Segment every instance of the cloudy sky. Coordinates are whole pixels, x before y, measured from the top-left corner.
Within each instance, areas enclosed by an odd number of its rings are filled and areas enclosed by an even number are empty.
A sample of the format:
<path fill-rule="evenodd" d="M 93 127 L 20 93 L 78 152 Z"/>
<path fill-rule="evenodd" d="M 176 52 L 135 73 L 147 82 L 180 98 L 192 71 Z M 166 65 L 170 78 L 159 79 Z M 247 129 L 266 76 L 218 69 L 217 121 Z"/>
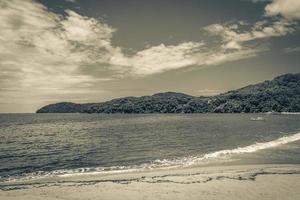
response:
<path fill-rule="evenodd" d="M 300 0 L 294 0 L 121 0 L 0 0 L 0 112 L 33 112 L 43 105 L 60 101 L 85 102 L 98 102 L 117 97 L 149 95 L 157 92 L 172 91 L 183 92 L 197 96 L 204 95 L 213 95 L 272 78 L 280 74 L 300 72 Z"/>

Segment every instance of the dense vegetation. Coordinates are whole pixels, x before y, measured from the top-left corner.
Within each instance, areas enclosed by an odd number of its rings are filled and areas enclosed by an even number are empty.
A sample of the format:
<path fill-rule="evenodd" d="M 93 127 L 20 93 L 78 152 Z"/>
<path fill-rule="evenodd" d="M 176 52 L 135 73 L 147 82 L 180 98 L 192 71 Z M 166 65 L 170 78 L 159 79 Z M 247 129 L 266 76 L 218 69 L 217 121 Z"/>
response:
<path fill-rule="evenodd" d="M 300 73 L 296 74 L 288 74 L 277 77 L 271 81 L 267 81 L 254 85 L 249 85 L 249 86 L 222 94 L 210 97 L 196 97 L 180 93 L 170 92 L 155 94 L 151 96 L 133 97 L 128 97 L 116 99 L 101 103 L 77 104 L 65 102 L 49 105 L 42 108 L 37 111 L 39 113 L 71 113 L 75 112 L 92 113 L 205 113 L 209 112 L 224 113 L 238 113 L 243 112 L 247 113 L 260 112 L 300 112 Z"/>

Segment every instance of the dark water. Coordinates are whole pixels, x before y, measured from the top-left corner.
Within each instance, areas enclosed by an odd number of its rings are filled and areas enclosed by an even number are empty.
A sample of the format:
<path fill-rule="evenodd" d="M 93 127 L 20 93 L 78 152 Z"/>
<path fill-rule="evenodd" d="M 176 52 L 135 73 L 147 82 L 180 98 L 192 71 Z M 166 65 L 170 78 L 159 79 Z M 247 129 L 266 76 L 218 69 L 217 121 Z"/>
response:
<path fill-rule="evenodd" d="M 10 177 L 18 177 L 80 173 L 82 172 L 126 170 L 144 169 L 202 164 L 213 162 L 225 162 L 232 159 L 241 163 L 282 163 L 289 164 L 296 163 L 300 164 L 300 124 L 300 115 L 233 114 L 220 114 L 162 115 L 158 114 L 144 115 L 109 115 L 87 114 L 0 114 L 0 180 L 5 180 Z M 260 121 L 253 121 L 249 118 L 261 116 L 266 120 Z"/>

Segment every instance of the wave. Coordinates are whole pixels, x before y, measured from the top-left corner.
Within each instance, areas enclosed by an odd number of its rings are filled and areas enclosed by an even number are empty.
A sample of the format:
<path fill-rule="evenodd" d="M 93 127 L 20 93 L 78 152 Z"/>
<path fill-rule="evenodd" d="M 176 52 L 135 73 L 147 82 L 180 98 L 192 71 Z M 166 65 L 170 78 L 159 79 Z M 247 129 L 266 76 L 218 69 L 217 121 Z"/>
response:
<path fill-rule="evenodd" d="M 285 136 L 275 140 L 267 142 L 261 143 L 257 143 L 244 147 L 239 147 L 235 149 L 229 150 L 225 150 L 219 151 L 212 153 L 207 154 L 202 158 L 206 159 L 211 158 L 215 158 L 226 155 L 238 154 L 245 153 L 250 153 L 265 149 L 277 147 L 277 146 L 286 144 L 300 140 L 300 133 L 296 133 L 296 134 L 288 136 Z"/>
<path fill-rule="evenodd" d="M 215 152 L 204 154 L 203 156 L 199 157 L 187 157 L 173 161 L 163 160 L 162 164 L 163 163 L 166 163 L 178 165 L 179 164 L 184 167 L 187 166 L 195 165 L 203 163 L 203 161 L 207 161 L 208 162 L 213 160 L 216 161 L 219 159 L 227 159 L 237 154 L 250 153 L 256 152 L 257 151 L 275 147 L 293 142 L 300 140 L 300 133 L 297 133 L 289 136 L 285 136 L 275 140 L 267 142 L 261 143 L 256 143 L 248 146 L 235 148 L 235 149 L 217 151 Z"/>
<path fill-rule="evenodd" d="M 165 169 L 180 168 L 189 167 L 195 165 L 207 164 L 211 162 L 215 162 L 227 160 L 228 161 L 233 156 L 238 154 L 251 153 L 262 150 L 276 147 L 282 145 L 294 142 L 300 140 L 300 132 L 292 135 L 282 137 L 278 139 L 272 141 L 261 143 L 256 143 L 248 146 L 227 150 L 223 150 L 205 154 L 200 156 L 192 156 L 174 159 L 158 159 L 151 162 L 139 165 L 125 166 L 99 167 L 84 168 L 80 168 L 69 170 L 58 170 L 50 172 L 38 172 L 26 175 L 21 177 L 15 178 L 11 177 L 6 181 L 24 180 L 28 180 L 52 176 L 62 177 L 75 176 L 87 175 L 104 174 L 111 174 L 124 173 L 144 171 L 156 169 Z"/>
<path fill-rule="evenodd" d="M 281 112 L 281 114 L 286 115 L 300 115 L 300 112 Z"/>

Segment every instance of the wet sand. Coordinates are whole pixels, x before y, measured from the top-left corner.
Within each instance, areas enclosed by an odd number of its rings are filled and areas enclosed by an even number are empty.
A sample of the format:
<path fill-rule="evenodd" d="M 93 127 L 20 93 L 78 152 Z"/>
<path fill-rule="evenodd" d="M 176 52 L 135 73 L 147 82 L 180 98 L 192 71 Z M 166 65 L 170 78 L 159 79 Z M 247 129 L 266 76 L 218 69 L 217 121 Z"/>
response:
<path fill-rule="evenodd" d="M 0 200 L 84 200 L 88 199 L 93 200 L 120 200 L 161 199 L 163 200 L 168 199 L 172 200 L 177 199 L 202 200 L 242 200 L 261 200 L 269 199 L 276 200 L 296 200 L 300 199 L 300 165 L 243 165 L 239 166 L 230 166 L 198 167 L 182 169 L 174 169 L 155 171 L 129 173 L 108 175 L 98 174 L 44 178 L 39 180 L 31 180 L 19 182 L 1 183 Z"/>

